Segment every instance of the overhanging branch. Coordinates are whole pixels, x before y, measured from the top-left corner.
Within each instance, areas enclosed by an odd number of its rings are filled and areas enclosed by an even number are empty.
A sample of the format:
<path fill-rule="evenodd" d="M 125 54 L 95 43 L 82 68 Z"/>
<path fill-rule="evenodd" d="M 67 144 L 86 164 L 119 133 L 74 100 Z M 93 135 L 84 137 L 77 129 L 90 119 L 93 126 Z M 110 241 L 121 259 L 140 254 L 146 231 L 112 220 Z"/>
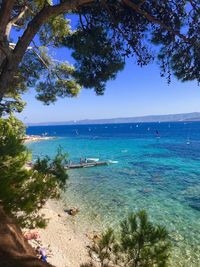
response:
<path fill-rule="evenodd" d="M 5 35 L 6 33 L 6 35 L 8 39 L 12 26 L 22 18 L 23 18 L 23 17 L 28 9 L 28 8 L 29 7 L 25 6 L 18 15 L 14 16 L 9 22 L 7 25 Z"/>
<path fill-rule="evenodd" d="M 25 52 L 28 46 L 33 39 L 35 35 L 43 24 L 47 22 L 50 17 L 59 15 L 70 11 L 77 10 L 80 6 L 94 2 L 94 0 L 68 0 L 64 2 L 57 5 L 51 6 L 45 6 L 32 20 L 28 25 L 27 28 L 15 47 L 14 53 L 17 57 L 21 59 Z"/>
<path fill-rule="evenodd" d="M 136 12 L 138 13 L 147 19 L 148 21 L 161 26 L 161 27 L 174 35 L 179 37 L 181 39 L 185 41 L 183 42 L 190 43 L 191 45 L 192 41 L 189 38 L 182 34 L 178 31 L 168 26 L 161 21 L 151 15 L 145 11 L 140 8 L 140 5 L 134 4 L 132 1 L 128 0 L 123 0 L 124 4 L 131 8 Z"/>

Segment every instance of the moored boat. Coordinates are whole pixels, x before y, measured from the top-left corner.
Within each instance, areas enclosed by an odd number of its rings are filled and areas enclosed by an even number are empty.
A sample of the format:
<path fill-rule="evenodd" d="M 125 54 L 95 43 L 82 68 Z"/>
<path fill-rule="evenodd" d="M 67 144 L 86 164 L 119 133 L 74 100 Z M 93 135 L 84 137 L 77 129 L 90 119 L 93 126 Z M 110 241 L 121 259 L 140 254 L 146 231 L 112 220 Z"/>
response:
<path fill-rule="evenodd" d="M 86 163 L 95 163 L 99 161 L 99 158 L 86 158 Z"/>

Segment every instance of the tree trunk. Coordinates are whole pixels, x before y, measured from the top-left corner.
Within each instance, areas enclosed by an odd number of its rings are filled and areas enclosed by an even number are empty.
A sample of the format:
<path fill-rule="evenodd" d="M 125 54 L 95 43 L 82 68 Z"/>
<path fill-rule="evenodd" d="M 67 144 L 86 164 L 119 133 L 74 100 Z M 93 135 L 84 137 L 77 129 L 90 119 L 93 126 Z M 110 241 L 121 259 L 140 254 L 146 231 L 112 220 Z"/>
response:
<path fill-rule="evenodd" d="M 0 30 L 1 34 L 3 34 L 4 36 L 6 29 L 7 25 L 10 19 L 11 14 L 12 10 L 15 0 L 3 0 L 2 3 L 0 11 Z"/>
<path fill-rule="evenodd" d="M 2 100 L 9 88 L 9 87 L 12 83 L 14 79 L 15 71 L 16 73 L 17 65 L 13 62 L 15 64 L 11 64 L 11 61 L 6 58 L 2 64 L 2 72 L 0 76 L 0 101 Z"/>

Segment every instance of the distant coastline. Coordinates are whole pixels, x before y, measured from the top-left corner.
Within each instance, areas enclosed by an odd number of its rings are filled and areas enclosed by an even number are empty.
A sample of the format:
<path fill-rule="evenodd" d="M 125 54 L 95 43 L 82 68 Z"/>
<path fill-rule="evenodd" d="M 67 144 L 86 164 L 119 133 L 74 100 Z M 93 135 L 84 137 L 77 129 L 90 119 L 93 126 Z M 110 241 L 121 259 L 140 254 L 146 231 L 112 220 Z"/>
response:
<path fill-rule="evenodd" d="M 200 112 L 195 112 L 191 113 L 174 114 L 162 115 L 152 115 L 136 117 L 117 118 L 103 119 L 89 119 L 74 121 L 51 122 L 31 123 L 27 123 L 27 126 L 39 126 L 60 125 L 86 125 L 101 124 L 105 124 L 126 123 L 138 123 L 165 122 L 189 122 L 196 121 L 196 122 L 200 121 Z"/>

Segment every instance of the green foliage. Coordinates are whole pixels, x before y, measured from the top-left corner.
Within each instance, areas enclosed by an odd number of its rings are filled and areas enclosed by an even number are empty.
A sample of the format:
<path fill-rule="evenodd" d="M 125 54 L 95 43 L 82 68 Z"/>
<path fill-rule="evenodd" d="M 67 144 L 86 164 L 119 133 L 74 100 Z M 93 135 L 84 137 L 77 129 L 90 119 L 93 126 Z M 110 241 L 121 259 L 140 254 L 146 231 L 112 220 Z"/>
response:
<path fill-rule="evenodd" d="M 168 233 L 164 227 L 160 226 L 154 226 L 148 219 L 147 215 L 145 211 L 141 211 L 136 214 L 131 214 L 121 225 L 121 237 L 120 242 L 119 251 L 125 253 L 125 257 L 129 266 L 142 266 L 146 267 L 161 266 L 166 266 L 167 260 L 169 256 L 169 252 L 168 251 L 170 247 L 169 238 Z"/>
<path fill-rule="evenodd" d="M 22 98 L 15 97 L 13 98 L 4 98 L 4 100 L 0 102 L 0 117 L 4 115 L 14 113 L 12 112 L 17 112 L 21 113 L 25 106 L 25 102 L 20 99 Z"/>
<path fill-rule="evenodd" d="M 156 59 L 161 69 L 161 76 L 165 76 L 170 83 L 172 73 L 181 81 L 195 80 L 200 83 L 200 28 L 199 19 L 200 5 L 198 0 L 187 1 L 183 0 L 167 1 L 153 1 L 149 0 L 121 1 L 111 0 L 93 1 L 88 4 L 82 4 L 81 1 L 73 2 L 74 8 L 68 10 L 66 14 L 54 6 L 58 7 L 69 1 L 36 0 L 32 1 L 18 0 L 13 5 L 11 17 L 15 19 L 25 7 L 27 11 L 11 26 L 16 30 L 23 31 L 33 23 L 42 10 L 52 8 L 47 19 L 43 19 L 35 39 L 27 42 L 29 46 L 25 51 L 24 56 L 19 65 L 17 73 L 10 78 L 10 82 L 4 97 L 8 98 L 11 92 L 13 97 L 18 96 L 31 87 L 36 88 L 37 98 L 47 104 L 54 102 L 59 98 L 77 96 L 81 88 L 93 88 L 97 94 L 102 95 L 105 89 L 107 81 L 116 77 L 117 73 L 123 69 L 127 58 L 132 57 L 137 65 L 144 66 Z M 74 67 L 67 63 L 54 60 L 49 48 L 65 48 L 70 50 L 74 59 Z M 21 107 L 15 109 L 6 99 L 2 101 L 8 105 L 2 112 L 21 111 Z M 4 54 L 0 52 L 0 80 L 5 70 Z M 9 33 L 6 42 L 0 40 L 1 47 L 5 47 L 10 41 Z M 73 23 L 66 17 L 73 13 Z M 0 3 L 0 11 L 3 6 Z M 19 38 L 18 42 L 23 39 Z"/>
<path fill-rule="evenodd" d="M 68 47 L 74 50 L 72 55 L 76 61 L 75 68 L 76 70 L 74 74 L 78 82 L 86 88 L 95 88 L 96 94 L 100 95 L 104 93 L 106 81 L 112 79 L 116 78 L 116 74 L 124 67 L 125 63 L 124 59 L 117 50 L 113 49 L 112 40 L 108 36 L 105 30 L 100 27 L 93 26 L 93 27 L 82 30 L 81 27 L 70 35 L 66 39 L 65 41 Z"/>
<path fill-rule="evenodd" d="M 109 228 L 106 232 L 102 234 L 101 239 L 94 243 L 91 249 L 90 254 L 92 257 L 92 252 L 94 252 L 97 254 L 102 266 L 103 267 L 107 266 L 112 260 L 112 248 L 114 243 L 115 245 L 115 238 L 113 229 Z"/>
<path fill-rule="evenodd" d="M 56 178 L 56 182 L 58 183 L 59 187 L 63 188 L 65 184 L 68 177 L 68 174 L 67 174 L 64 166 L 67 164 L 67 154 L 63 153 L 61 148 L 59 148 L 57 154 L 53 160 L 51 160 L 47 155 L 46 157 L 42 159 L 38 158 L 34 164 L 33 169 L 34 170 L 45 175 L 49 175 Z"/>
<path fill-rule="evenodd" d="M 169 235 L 165 227 L 155 225 L 149 221 L 148 217 L 145 211 L 140 211 L 135 214 L 130 214 L 121 224 L 120 232 L 116 234 L 112 229 L 108 229 L 101 237 L 98 241 L 94 240 L 94 244 L 91 248 L 90 253 L 91 257 L 95 253 L 98 257 L 101 267 L 123 266 L 130 267 L 163 267 L 167 266 L 170 255 L 170 251 L 171 245 L 169 239 Z M 84 267 L 91 266 L 95 266 L 95 264 L 91 263 L 81 266 Z"/>
<path fill-rule="evenodd" d="M 45 104 L 49 104 L 56 101 L 58 97 L 75 97 L 80 91 L 81 87 L 78 83 L 74 77 L 74 67 L 66 62 L 57 62 L 53 60 L 51 56 L 48 55 L 48 49 L 40 45 L 37 49 L 28 51 L 25 55 L 23 60 L 20 66 L 19 72 L 20 72 L 16 82 L 15 89 L 11 88 L 8 92 L 13 92 L 13 91 L 17 94 L 23 93 L 26 88 L 35 88 L 37 93 L 36 98 L 44 102 Z M 22 83 L 24 85 L 21 87 Z M 10 112 L 13 110 L 11 108 Z"/>
<path fill-rule="evenodd" d="M 24 145 L 23 141 L 25 134 L 25 129 L 22 123 L 13 117 L 12 116 L 7 119 L 0 119 L 0 196 L 0 200 L 6 212 L 12 214 L 17 220 L 21 226 L 31 227 L 38 226 L 45 226 L 45 219 L 38 212 L 48 199 L 57 198 L 59 197 L 60 189 L 63 188 L 68 177 L 64 168 L 64 166 L 66 159 L 66 155 L 62 154 L 60 148 L 54 160 L 50 160 L 48 157 L 42 160 L 38 159 L 35 165 L 30 169 L 26 168 L 26 163 L 31 157 L 30 153 Z"/>
<path fill-rule="evenodd" d="M 71 31 L 70 22 L 70 20 L 68 20 L 62 15 L 58 16 L 57 16 L 50 18 L 49 22 L 44 25 L 43 26 L 40 31 L 39 34 L 40 41 L 43 46 L 51 45 L 54 47 L 58 47 L 62 46 L 63 38 L 69 35 Z"/>
<path fill-rule="evenodd" d="M 44 5 L 50 5 L 54 2 L 51 0 L 36 0 L 32 1 L 33 3 L 34 4 L 35 4 L 38 9 L 42 9 Z"/>
<path fill-rule="evenodd" d="M 37 94 L 37 99 L 42 100 L 45 104 L 49 104 L 56 101 L 58 97 L 75 97 L 80 91 L 81 87 L 78 83 L 74 77 L 74 67 L 66 62 L 55 62 L 48 54 L 48 50 L 42 46 L 37 48 L 37 50 L 27 52 L 20 67 L 21 75 L 26 87 L 35 87 Z"/>

